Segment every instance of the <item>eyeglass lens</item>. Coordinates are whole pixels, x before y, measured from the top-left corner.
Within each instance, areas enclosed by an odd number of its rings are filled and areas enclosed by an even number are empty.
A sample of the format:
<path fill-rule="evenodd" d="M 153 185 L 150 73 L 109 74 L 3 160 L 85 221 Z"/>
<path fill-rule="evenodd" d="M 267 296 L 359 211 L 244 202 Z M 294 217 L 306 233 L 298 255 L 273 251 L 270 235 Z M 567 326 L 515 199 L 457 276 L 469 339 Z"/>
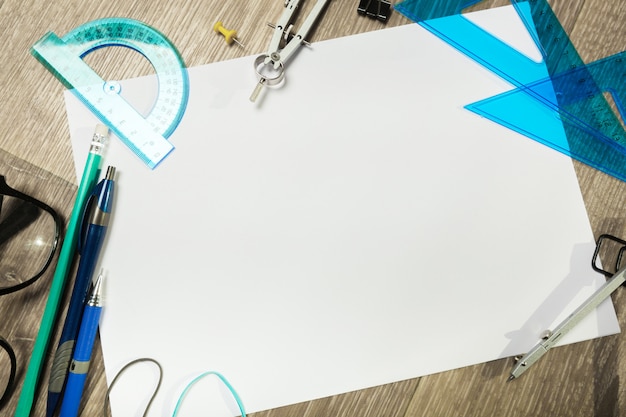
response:
<path fill-rule="evenodd" d="M 0 195 L 0 290 L 17 286 L 37 276 L 45 269 L 54 249 L 55 235 L 55 221 L 51 214 L 29 202 L 12 196 Z"/>

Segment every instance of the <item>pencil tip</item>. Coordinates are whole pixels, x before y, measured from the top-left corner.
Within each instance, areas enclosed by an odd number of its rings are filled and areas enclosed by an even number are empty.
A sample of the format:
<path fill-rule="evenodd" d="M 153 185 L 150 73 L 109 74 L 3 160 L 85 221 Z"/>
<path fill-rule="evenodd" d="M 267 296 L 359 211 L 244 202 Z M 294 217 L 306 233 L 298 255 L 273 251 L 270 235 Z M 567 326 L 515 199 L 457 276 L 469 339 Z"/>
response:
<path fill-rule="evenodd" d="M 515 379 L 515 376 L 514 375 L 510 375 L 508 379 L 507 378 L 507 382 L 509 382 Z"/>

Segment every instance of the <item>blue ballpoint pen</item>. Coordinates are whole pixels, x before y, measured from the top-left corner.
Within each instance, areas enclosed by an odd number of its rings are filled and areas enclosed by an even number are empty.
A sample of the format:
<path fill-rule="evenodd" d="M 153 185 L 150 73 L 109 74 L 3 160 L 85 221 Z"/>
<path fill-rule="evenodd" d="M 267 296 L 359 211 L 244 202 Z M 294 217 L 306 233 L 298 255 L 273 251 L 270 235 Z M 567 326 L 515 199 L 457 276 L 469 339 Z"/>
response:
<path fill-rule="evenodd" d="M 93 347 L 97 333 L 102 307 L 101 296 L 102 298 L 102 288 L 103 274 L 101 273 L 95 281 L 91 295 L 85 307 L 78 337 L 72 361 L 70 367 L 66 385 L 61 405 L 60 417 L 75 417 L 77 416 L 85 384 Z"/>
<path fill-rule="evenodd" d="M 48 388 L 47 417 L 53 416 L 62 395 L 75 343 L 77 337 L 89 286 L 93 276 L 106 233 L 113 202 L 115 168 L 109 166 L 104 179 L 97 184 L 86 206 L 83 222 L 83 227 L 79 240 L 79 246 L 80 259 L 75 281 L 58 347 L 53 361 Z"/>

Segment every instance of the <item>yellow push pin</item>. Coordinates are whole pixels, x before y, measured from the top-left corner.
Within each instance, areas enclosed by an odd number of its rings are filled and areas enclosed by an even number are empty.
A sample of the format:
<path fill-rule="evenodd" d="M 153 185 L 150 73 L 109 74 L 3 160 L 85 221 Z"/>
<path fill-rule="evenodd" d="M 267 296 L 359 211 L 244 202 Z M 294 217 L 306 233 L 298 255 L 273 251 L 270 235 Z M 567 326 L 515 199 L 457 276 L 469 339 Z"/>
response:
<path fill-rule="evenodd" d="M 219 21 L 215 23 L 213 28 L 216 33 L 221 33 L 225 38 L 226 43 L 230 45 L 233 41 L 239 45 L 239 46 L 243 47 L 245 46 L 241 43 L 239 41 L 236 37 L 237 33 L 235 30 L 229 30 L 224 27 L 221 21 Z"/>

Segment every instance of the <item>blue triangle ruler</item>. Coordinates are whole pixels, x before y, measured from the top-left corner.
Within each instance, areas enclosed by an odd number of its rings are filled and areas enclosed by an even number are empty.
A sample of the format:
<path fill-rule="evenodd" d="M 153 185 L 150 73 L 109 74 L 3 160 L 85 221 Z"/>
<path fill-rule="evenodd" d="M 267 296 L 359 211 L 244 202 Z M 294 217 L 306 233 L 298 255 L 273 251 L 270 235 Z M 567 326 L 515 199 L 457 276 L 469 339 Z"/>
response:
<path fill-rule="evenodd" d="M 470 110 L 519 132 L 593 167 L 626 182 L 626 137 L 623 126 L 603 94 L 613 94 L 616 110 L 621 114 L 625 114 L 620 97 L 626 97 L 626 53 L 622 52 L 570 71 L 565 72 L 466 106 Z M 559 129 L 564 129 L 565 136 L 557 134 Z"/>
<path fill-rule="evenodd" d="M 618 113 L 624 118 L 625 70 L 622 53 L 588 64 L 584 63 L 546 0 L 511 0 L 542 55 L 544 62 L 536 63 L 470 21 L 462 15 L 464 9 L 481 1 L 437 0 L 406 0 L 395 6 L 397 10 L 515 86 L 515 90 L 465 106 L 470 110 L 530 137 L 600 170 L 626 181 L 626 136 L 623 124 L 606 97 L 610 93 Z"/>

